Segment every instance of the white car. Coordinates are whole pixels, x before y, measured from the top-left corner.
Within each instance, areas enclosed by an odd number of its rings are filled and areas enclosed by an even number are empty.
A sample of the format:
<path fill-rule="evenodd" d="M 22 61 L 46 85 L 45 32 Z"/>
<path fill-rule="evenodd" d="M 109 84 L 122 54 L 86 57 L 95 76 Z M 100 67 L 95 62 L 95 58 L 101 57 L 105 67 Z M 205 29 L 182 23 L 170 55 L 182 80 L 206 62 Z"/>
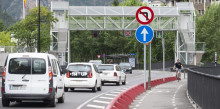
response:
<path fill-rule="evenodd" d="M 102 60 L 90 60 L 89 63 L 94 63 L 98 68 L 98 65 L 102 64 Z"/>
<path fill-rule="evenodd" d="M 87 88 L 92 89 L 93 92 L 100 91 L 101 91 L 102 87 L 100 73 L 99 75 L 98 70 L 95 64 L 91 63 L 70 63 L 67 67 L 67 72 L 66 72 L 64 80 L 65 80 L 65 87 L 64 89 L 66 93 L 68 90 L 69 89 L 74 90 L 76 88 Z"/>
<path fill-rule="evenodd" d="M 98 66 L 99 73 L 100 71 L 102 74 L 102 85 L 104 85 L 104 83 L 116 83 L 116 85 L 120 85 L 121 82 L 123 86 L 124 85 L 126 84 L 126 74 L 121 70 L 120 66 L 113 64 L 102 64 Z"/>
<path fill-rule="evenodd" d="M 9 54 L 6 60 L 2 77 L 2 88 L 1 86 L 2 94 L 2 105 L 5 107 L 9 106 L 12 101 L 20 102 L 23 100 L 40 100 L 45 102 L 49 104 L 50 107 L 55 107 L 56 105 L 56 100 L 57 98 L 59 103 L 64 103 L 64 79 L 62 75 L 61 74 L 60 69 L 57 62 L 57 59 L 52 55 L 44 53 L 16 53 L 14 54 Z"/>

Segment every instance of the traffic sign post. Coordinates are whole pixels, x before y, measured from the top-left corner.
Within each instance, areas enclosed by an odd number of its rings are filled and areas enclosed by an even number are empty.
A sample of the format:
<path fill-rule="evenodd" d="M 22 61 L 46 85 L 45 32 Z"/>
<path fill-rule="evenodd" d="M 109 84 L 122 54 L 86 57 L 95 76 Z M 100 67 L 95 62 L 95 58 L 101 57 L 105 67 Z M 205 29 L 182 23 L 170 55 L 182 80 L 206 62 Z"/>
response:
<path fill-rule="evenodd" d="M 143 25 L 139 27 L 136 31 L 135 36 L 136 34 L 136 38 L 139 42 L 144 44 L 144 88 L 146 91 L 146 44 L 149 43 L 150 43 L 150 46 L 149 44 L 150 50 L 149 49 L 150 58 L 149 69 L 148 84 L 148 88 L 150 91 L 151 87 L 151 83 L 149 81 L 151 81 L 151 74 L 150 76 L 151 68 L 151 43 L 149 42 L 151 42 L 154 36 L 154 32 L 152 28 L 148 26 L 145 26 L 148 24 L 152 22 L 154 18 L 154 14 L 152 9 L 148 7 L 144 6 L 144 7 L 139 8 L 136 13 L 136 19 L 140 24 L 144 24 Z"/>

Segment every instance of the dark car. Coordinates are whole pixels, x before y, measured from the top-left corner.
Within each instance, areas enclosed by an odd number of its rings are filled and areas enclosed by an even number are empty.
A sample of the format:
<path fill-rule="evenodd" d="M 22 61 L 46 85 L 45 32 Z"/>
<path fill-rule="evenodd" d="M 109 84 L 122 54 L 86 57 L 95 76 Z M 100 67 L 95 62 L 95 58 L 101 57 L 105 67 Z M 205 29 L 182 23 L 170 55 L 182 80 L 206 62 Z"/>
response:
<path fill-rule="evenodd" d="M 120 63 L 119 65 L 124 72 L 128 72 L 128 73 L 132 74 L 132 67 L 130 63 Z"/>

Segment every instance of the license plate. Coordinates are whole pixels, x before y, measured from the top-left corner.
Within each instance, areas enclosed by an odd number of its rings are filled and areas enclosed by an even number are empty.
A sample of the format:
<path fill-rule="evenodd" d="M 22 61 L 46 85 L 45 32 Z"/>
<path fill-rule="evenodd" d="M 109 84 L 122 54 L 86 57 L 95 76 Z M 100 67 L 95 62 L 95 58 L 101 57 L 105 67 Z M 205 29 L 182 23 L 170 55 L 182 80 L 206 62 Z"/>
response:
<path fill-rule="evenodd" d="M 9 90 L 25 90 L 26 89 L 26 85 L 10 85 L 9 88 Z"/>

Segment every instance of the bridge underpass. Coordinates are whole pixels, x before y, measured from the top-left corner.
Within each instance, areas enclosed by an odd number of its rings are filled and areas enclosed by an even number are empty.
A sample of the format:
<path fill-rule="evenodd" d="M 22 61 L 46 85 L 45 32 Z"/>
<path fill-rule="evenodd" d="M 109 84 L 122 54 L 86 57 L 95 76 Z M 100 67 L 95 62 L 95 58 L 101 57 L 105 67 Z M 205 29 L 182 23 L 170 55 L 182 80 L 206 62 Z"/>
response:
<path fill-rule="evenodd" d="M 83 31 L 88 30 L 101 31 L 110 30 L 114 31 L 119 30 L 123 31 L 124 30 L 136 30 L 140 25 L 136 20 L 136 12 L 139 6 L 116 6 L 118 7 L 112 6 L 69 6 L 69 2 L 57 1 L 52 1 L 51 6 L 51 11 L 53 11 L 55 17 L 60 20 L 56 23 L 55 23 L 53 28 L 51 28 L 51 36 L 53 40 L 50 49 L 50 53 L 58 54 L 58 58 L 61 64 L 70 63 L 70 31 L 77 30 L 81 30 Z M 154 19 L 150 25 L 154 31 L 176 31 L 175 42 L 175 60 L 179 58 L 181 62 L 185 64 L 196 65 L 200 63 L 201 57 L 204 52 L 205 48 L 205 44 L 202 42 L 198 42 L 200 43 L 195 42 L 195 20 L 196 16 L 194 7 L 192 3 L 177 3 L 176 7 L 151 7 L 155 13 Z M 67 57 L 69 61 L 65 62 L 67 52 Z"/>

